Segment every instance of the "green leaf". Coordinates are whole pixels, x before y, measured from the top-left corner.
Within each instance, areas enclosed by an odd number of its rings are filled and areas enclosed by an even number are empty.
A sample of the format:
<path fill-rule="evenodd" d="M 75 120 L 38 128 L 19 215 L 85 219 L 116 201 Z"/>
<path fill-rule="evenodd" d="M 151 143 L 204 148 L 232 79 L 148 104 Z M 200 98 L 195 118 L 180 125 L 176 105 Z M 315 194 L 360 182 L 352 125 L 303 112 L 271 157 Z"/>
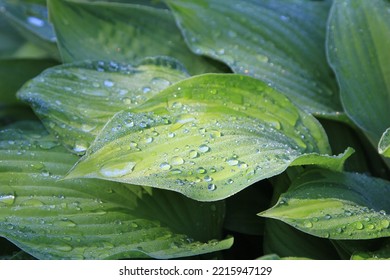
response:
<path fill-rule="evenodd" d="M 335 0 L 332 7 L 328 25 L 327 48 L 329 60 L 336 74 L 340 86 L 342 103 L 346 113 L 354 122 L 358 126 L 363 129 L 376 146 L 383 132 L 389 126 L 390 118 L 388 112 L 390 104 L 390 55 L 389 51 L 390 43 L 390 19 L 389 15 L 390 5 L 388 1 L 382 0 L 367 1 L 363 0 Z"/>
<path fill-rule="evenodd" d="M 331 71 L 327 64 L 324 46 L 325 42 L 325 30 L 329 6 L 328 1 L 307 1 L 301 0 L 283 1 L 267 0 L 263 1 L 249 0 L 238 2 L 234 0 L 165 0 L 172 10 L 186 40 L 191 49 L 198 54 L 203 54 L 224 62 L 229 65 L 235 73 L 250 75 L 263 81 L 290 97 L 295 103 L 312 113 L 332 117 L 336 117 L 342 109 L 337 92 L 337 86 L 332 76 Z"/>
<path fill-rule="evenodd" d="M 0 13 L 0 43 L 1 41 L 0 50 L 0 58 L 4 58 L 12 56 L 12 55 L 18 47 L 24 43 L 24 40 L 8 22 Z M 0 4 L 1 6 L 1 1 Z"/>
<path fill-rule="evenodd" d="M 99 134 L 85 155 L 67 177 L 92 177 L 155 187 L 177 191 L 196 200 L 207 201 L 222 199 L 230 196 L 258 181 L 281 173 L 297 159 L 300 164 L 327 163 L 329 156 L 320 154 L 330 153 L 326 135 L 316 119 L 296 107 L 284 96 L 258 80 L 250 77 L 232 74 L 206 74 L 181 81 L 160 92 L 143 104 L 131 110 L 123 111 L 115 115 Z M 336 163 L 344 159 L 332 158 Z"/>
<path fill-rule="evenodd" d="M 306 234 L 286 224 L 276 220 L 268 219 L 265 223 L 264 241 L 263 245 L 265 254 L 276 254 L 281 257 L 298 258 L 306 257 L 307 258 L 321 260 L 338 259 L 338 256 L 330 241 Z"/>
<path fill-rule="evenodd" d="M 56 39 L 52 25 L 48 22 L 47 15 L 47 10 L 45 6 L 37 4 L 24 3 L 20 1 L 15 2 L 13 1 L 2 1 L 0 4 L 1 5 L 0 13 L 4 15 L 7 20 L 20 32 L 20 34 L 30 41 L 44 49 L 50 54 L 52 58 L 59 58 L 58 50 L 55 43 Z"/>
<path fill-rule="evenodd" d="M 38 124 L 29 122 L 0 131 L 0 236 L 7 238 L 29 254 L 41 259 L 107 259 L 130 258 L 172 258 L 196 255 L 226 249 L 232 245 L 232 237 L 218 242 L 221 233 L 224 211 L 224 203 L 200 203 L 186 198 L 176 193 L 142 187 L 92 179 L 62 180 L 65 173 L 76 161 L 78 157 L 67 152 L 52 136 L 48 136 Z"/>
<path fill-rule="evenodd" d="M 18 103 L 16 96 L 17 91 L 25 82 L 39 74 L 45 69 L 52 66 L 56 64 L 54 60 L 21 59 L 2 59 L 0 62 L 0 89 L 1 93 L 0 100 L 0 104 L 13 104 Z"/>
<path fill-rule="evenodd" d="M 119 3 L 85 2 L 49 0 L 48 5 L 50 18 L 55 28 L 58 39 L 58 43 L 62 58 L 66 62 L 78 61 L 87 59 L 96 60 L 113 60 L 132 63 L 138 63 L 143 57 L 164 55 L 174 57 L 183 62 L 189 71 L 193 74 L 219 70 L 209 60 L 193 54 L 186 45 L 174 21 L 173 17 L 169 11 L 142 5 Z"/>
<path fill-rule="evenodd" d="M 169 85 L 189 76 L 180 64 L 173 59 L 165 58 L 148 58 L 133 66 L 121 63 L 100 61 L 90 62 L 80 62 L 63 65 L 49 69 L 25 85 L 17 94 L 20 99 L 30 104 L 36 113 L 42 120 L 47 129 L 59 137 L 60 141 L 75 153 L 84 153 L 87 148 L 108 120 L 116 113 L 127 108 L 132 108 L 138 106 Z"/>
<path fill-rule="evenodd" d="M 352 260 L 390 260 L 390 239 L 387 239 L 384 243 L 384 244 L 380 249 L 370 252 L 364 252 L 358 251 L 360 252 L 354 252 L 354 253 L 351 257 Z"/>
<path fill-rule="evenodd" d="M 335 239 L 371 239 L 390 236 L 390 216 L 386 213 L 390 212 L 389 202 L 390 188 L 390 182 L 356 173 L 341 173 L 328 170 L 314 169 L 305 173 L 294 181 L 288 191 L 281 196 L 277 204 L 271 208 L 259 214 L 260 216 L 277 219 L 289 224 L 304 232 L 320 237 Z"/>
<path fill-rule="evenodd" d="M 383 134 L 380 140 L 378 145 L 378 149 L 379 153 L 387 157 L 390 157 L 390 128 L 388 128 Z"/>

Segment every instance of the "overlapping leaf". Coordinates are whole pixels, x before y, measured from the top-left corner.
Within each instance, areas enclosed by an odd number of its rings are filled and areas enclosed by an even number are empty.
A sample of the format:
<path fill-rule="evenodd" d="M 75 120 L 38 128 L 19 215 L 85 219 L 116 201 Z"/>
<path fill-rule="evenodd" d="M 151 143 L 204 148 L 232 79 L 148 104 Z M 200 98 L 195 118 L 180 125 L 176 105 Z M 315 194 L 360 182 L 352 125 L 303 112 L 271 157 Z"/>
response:
<path fill-rule="evenodd" d="M 282 1 L 268 0 L 264 1 L 248 0 L 243 1 L 227 0 L 165 0 L 172 10 L 188 44 L 195 53 L 203 54 L 224 62 L 229 65 L 234 72 L 249 75 L 268 83 L 273 87 L 286 94 L 297 104 L 313 113 L 335 117 L 341 110 L 336 84 L 327 63 L 324 49 L 326 24 L 329 7 L 329 1 L 306 1 L 302 0 Z"/>
<path fill-rule="evenodd" d="M 381 138 L 378 145 L 378 150 L 380 154 L 382 154 L 387 157 L 390 157 L 390 128 L 388 128 L 384 133 Z"/>
<path fill-rule="evenodd" d="M 58 66 L 47 70 L 24 86 L 18 93 L 19 98 L 29 103 L 49 130 L 58 136 L 65 145 L 76 153 L 84 153 L 90 143 L 109 119 L 116 113 L 127 108 L 132 108 L 141 104 L 169 85 L 189 76 L 180 64 L 174 60 L 160 57 L 146 59 L 134 66 L 120 63 L 99 61 L 91 62 L 82 62 Z"/>
<path fill-rule="evenodd" d="M 56 39 L 52 25 L 48 22 L 47 15 L 47 10 L 45 6 L 37 4 L 19 2 L 15 3 L 14 1 L 3 1 L 0 2 L 0 14 L 3 14 L 8 21 L 27 39 L 37 45 L 46 50 L 51 57 L 55 58 L 59 58 L 58 50 L 55 43 Z"/>
<path fill-rule="evenodd" d="M 328 26 L 328 38 L 327 47 L 329 60 L 336 74 L 341 90 L 341 99 L 345 110 L 348 115 L 359 127 L 363 129 L 376 146 L 383 132 L 388 128 L 390 121 L 390 116 L 388 112 L 390 105 L 390 51 L 390 19 L 389 15 L 390 5 L 388 1 L 382 0 L 367 1 L 363 0 L 335 0 L 331 11 Z"/>
<path fill-rule="evenodd" d="M 221 199 L 230 196 L 255 182 L 281 173 L 291 164 L 323 164 L 338 169 L 350 152 L 338 158 L 319 154 L 329 154 L 330 151 L 326 136 L 322 128 L 314 118 L 296 107 L 284 96 L 258 80 L 250 77 L 232 74 L 207 74 L 190 78 L 177 83 L 162 91 L 142 105 L 116 114 L 100 133 L 86 154 L 67 177 L 93 177 L 150 186 L 177 191 L 195 199 L 205 201 Z"/>
<path fill-rule="evenodd" d="M 287 192 L 281 196 L 277 204 L 268 210 L 264 211 L 259 215 L 281 220 L 303 231 L 316 236 L 334 239 L 370 239 L 390 236 L 390 218 L 388 214 L 390 210 L 390 182 L 356 173 L 342 173 L 319 169 L 310 171 L 295 180 Z"/>
<path fill-rule="evenodd" d="M 185 44 L 171 14 L 168 10 L 141 5 L 120 3 L 86 2 L 55 0 L 49 0 L 48 5 L 50 17 L 57 35 L 59 48 L 64 62 L 70 62 L 88 59 L 97 60 L 115 60 L 130 63 L 138 63 L 143 57 L 164 55 L 174 57 L 181 61 L 192 74 L 201 73 L 209 71 L 218 71 L 218 66 L 209 60 L 193 54 Z"/>
<path fill-rule="evenodd" d="M 30 254 L 41 259 L 95 259 L 140 258 L 150 257 L 159 258 L 171 258 L 195 255 L 225 249 L 231 246 L 232 238 L 220 241 L 214 238 L 220 238 L 224 207 L 223 203 L 201 203 L 190 200 L 176 193 L 142 187 L 92 179 L 70 180 L 62 180 L 64 173 L 77 161 L 77 156 L 70 154 L 51 137 L 42 132 L 44 128 L 30 122 L 0 131 L 0 236 L 5 237 Z"/>

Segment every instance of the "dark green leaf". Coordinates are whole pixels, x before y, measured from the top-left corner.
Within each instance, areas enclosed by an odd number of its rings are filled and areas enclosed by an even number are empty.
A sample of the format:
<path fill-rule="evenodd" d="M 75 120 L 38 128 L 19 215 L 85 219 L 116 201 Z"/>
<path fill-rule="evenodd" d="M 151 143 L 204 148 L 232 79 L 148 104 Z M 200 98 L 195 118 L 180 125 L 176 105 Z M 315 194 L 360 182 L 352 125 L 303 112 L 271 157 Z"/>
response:
<path fill-rule="evenodd" d="M 43 121 L 49 131 L 53 132 L 72 151 L 78 153 L 84 153 L 90 143 L 109 119 L 116 113 L 124 109 L 138 106 L 171 84 L 188 77 L 182 66 L 174 60 L 167 58 L 148 58 L 134 66 L 113 62 L 106 62 L 102 61 L 74 63 L 51 68 L 40 75 L 24 86 L 18 93 L 19 98 L 29 103 L 37 114 Z"/>
<path fill-rule="evenodd" d="M 335 117 L 342 110 L 337 92 L 337 87 L 327 63 L 324 49 L 326 20 L 328 15 L 329 5 L 327 1 L 309 1 L 299 0 L 285 1 L 265 0 L 261 1 L 253 0 L 238 1 L 232 0 L 165 0 L 172 10 L 189 46 L 196 54 L 203 54 L 224 62 L 229 65 L 235 73 L 250 75 L 263 81 L 287 95 L 297 104 L 313 113 L 330 117 Z"/>
<path fill-rule="evenodd" d="M 250 77 L 231 74 L 207 74 L 186 79 L 162 91 L 143 104 L 131 110 L 126 110 L 115 115 L 99 134 L 87 153 L 67 177 L 92 177 L 174 190 L 201 201 L 218 200 L 232 195 L 258 181 L 282 173 L 290 164 L 323 164 L 337 168 L 348 156 L 348 152 L 339 158 L 321 154 L 329 154 L 330 151 L 326 136 L 322 128 L 314 118 L 295 106 L 284 96 L 258 80 Z"/>
<path fill-rule="evenodd" d="M 62 180 L 64 173 L 77 161 L 77 156 L 70 154 L 56 142 L 54 138 L 45 134 L 42 127 L 30 122 L 0 131 L 0 235 L 5 237 L 30 254 L 41 259 L 97 259 L 142 258 L 148 257 L 159 258 L 183 257 L 211 252 L 228 248 L 232 243 L 232 239 L 217 241 L 221 234 L 224 203 L 200 203 L 186 198 L 176 193 L 130 185 L 126 185 L 100 180 L 83 179 L 79 180 Z"/>
<path fill-rule="evenodd" d="M 259 214 L 260 216 L 274 218 L 285 222 L 307 233 L 321 237 L 335 239 L 370 239 L 390 236 L 390 216 L 386 213 L 390 212 L 390 182 L 356 173 L 341 173 L 327 170 L 315 169 L 305 173 L 294 181 L 288 191 L 281 196 L 277 204 L 271 208 Z"/>
<path fill-rule="evenodd" d="M 47 68 L 56 65 L 55 61 L 49 60 L 25 59 L 4 59 L 0 61 L 0 104 L 13 104 L 18 103 L 16 96 L 17 91 L 25 82 L 34 77 Z"/>
<path fill-rule="evenodd" d="M 359 127 L 363 129 L 376 146 L 382 134 L 390 124 L 390 115 L 388 111 L 390 106 L 390 19 L 389 15 L 390 5 L 388 1 L 382 0 L 334 0 L 328 25 L 328 34 L 327 47 L 329 60 L 336 74 L 341 90 L 341 99 L 346 113 Z"/>
<path fill-rule="evenodd" d="M 131 63 L 138 63 L 140 59 L 149 56 L 169 56 L 174 57 L 182 61 L 192 74 L 210 71 L 218 71 L 217 67 L 213 66 L 208 59 L 192 54 L 184 42 L 171 14 L 168 10 L 133 4 L 94 2 L 84 2 L 53 0 L 48 0 L 50 18 L 55 28 L 62 57 L 65 62 L 69 62 L 88 59 L 97 60 L 113 60 Z"/>
<path fill-rule="evenodd" d="M 38 4 L 34 4 L 10 1 L 2 1 L 0 4 L 0 14 L 3 14 L 8 20 L 20 33 L 23 36 L 30 41 L 36 44 L 48 52 L 52 58 L 59 58 L 58 50 L 55 43 L 56 39 L 53 28 L 47 18 L 47 11 L 46 7 Z"/>

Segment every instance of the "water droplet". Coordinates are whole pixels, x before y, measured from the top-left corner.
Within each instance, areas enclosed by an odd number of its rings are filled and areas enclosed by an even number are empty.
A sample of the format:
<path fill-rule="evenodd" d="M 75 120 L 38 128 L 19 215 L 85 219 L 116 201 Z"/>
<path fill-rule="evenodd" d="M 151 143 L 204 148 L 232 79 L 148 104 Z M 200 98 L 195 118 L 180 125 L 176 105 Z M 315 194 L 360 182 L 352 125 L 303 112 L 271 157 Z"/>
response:
<path fill-rule="evenodd" d="M 41 142 L 39 143 L 39 147 L 43 149 L 48 150 L 53 148 L 59 146 L 59 143 L 51 141 L 44 141 L 46 142 Z"/>
<path fill-rule="evenodd" d="M 233 166 L 238 165 L 239 161 L 238 160 L 234 158 L 229 158 L 231 159 L 227 159 L 226 161 L 228 165 Z"/>
<path fill-rule="evenodd" d="M 171 82 L 163 78 L 157 77 L 156 77 L 152 79 L 151 82 L 154 85 L 160 86 L 160 88 L 164 88 L 169 86 L 170 84 L 171 86 Z"/>
<path fill-rule="evenodd" d="M 168 135 L 169 138 L 173 138 L 177 135 L 175 133 L 171 132 L 169 132 Z"/>
<path fill-rule="evenodd" d="M 7 205 L 8 206 L 12 205 L 14 203 L 15 199 L 15 193 L 8 193 L 4 194 L 0 194 L 0 205 L 3 204 Z"/>
<path fill-rule="evenodd" d="M 44 163 L 40 162 L 37 162 L 30 164 L 31 165 L 29 166 L 35 170 L 41 170 L 45 168 L 45 167 Z"/>
<path fill-rule="evenodd" d="M 191 158 L 195 158 L 199 157 L 199 153 L 197 151 L 193 150 L 192 149 L 189 153 L 189 157 Z"/>
<path fill-rule="evenodd" d="M 390 222 L 387 220 L 381 220 L 380 224 L 382 228 L 386 229 L 389 228 L 390 224 Z"/>
<path fill-rule="evenodd" d="M 65 244 L 58 245 L 57 243 L 57 245 L 53 245 L 54 248 L 61 251 L 68 252 L 72 250 L 73 249 L 72 246 Z"/>
<path fill-rule="evenodd" d="M 207 145 L 203 144 L 199 146 L 198 150 L 203 153 L 209 152 L 210 150 L 210 149 Z"/>
<path fill-rule="evenodd" d="M 364 227 L 364 225 L 360 222 L 356 222 L 354 225 L 357 230 L 362 230 Z"/>
<path fill-rule="evenodd" d="M 228 179 L 227 183 L 230 184 L 234 183 L 234 180 L 230 179 Z"/>
<path fill-rule="evenodd" d="M 75 143 L 73 149 L 74 152 L 79 153 L 83 153 L 87 150 L 88 146 L 87 143 L 86 143 L 82 141 L 78 141 L 76 142 Z"/>
<path fill-rule="evenodd" d="M 63 219 L 62 219 L 58 221 L 54 222 L 54 224 L 59 226 L 62 227 L 75 227 L 76 225 L 77 224 L 72 221 L 66 218 L 65 218 Z"/>
<path fill-rule="evenodd" d="M 113 87 L 114 86 L 114 82 L 111 80 L 106 80 L 103 82 L 104 86 L 109 87 Z"/>
<path fill-rule="evenodd" d="M 209 182 L 213 181 L 213 178 L 207 175 L 204 177 L 204 181 Z"/>
<path fill-rule="evenodd" d="M 197 169 L 197 173 L 201 174 L 205 174 L 206 173 L 206 169 L 202 168 L 204 167 L 200 167 Z"/>
<path fill-rule="evenodd" d="M 109 163 L 104 165 L 100 170 L 100 172 L 103 176 L 108 177 L 121 177 L 126 175 L 132 172 L 136 164 L 135 162 L 119 162 L 115 163 Z"/>
<path fill-rule="evenodd" d="M 313 227 L 313 223 L 309 221 L 305 221 L 303 225 L 304 225 L 305 228 L 312 228 Z"/>
<path fill-rule="evenodd" d="M 132 102 L 131 98 L 126 97 L 122 99 L 122 102 L 126 105 L 130 105 Z"/>
<path fill-rule="evenodd" d="M 346 216 L 352 216 L 352 212 L 348 210 L 347 210 L 344 212 Z"/>
<path fill-rule="evenodd" d="M 152 143 L 154 139 L 153 137 L 149 137 L 145 139 L 145 143 L 148 144 Z"/>
<path fill-rule="evenodd" d="M 215 184 L 209 184 L 208 186 L 208 190 L 213 191 L 215 191 L 217 187 L 216 186 Z"/>
<path fill-rule="evenodd" d="M 171 165 L 169 163 L 165 162 L 164 162 L 160 164 L 160 168 L 165 171 L 170 170 L 171 169 Z"/>
<path fill-rule="evenodd" d="M 28 15 L 27 20 L 28 23 L 37 27 L 42 27 L 46 24 L 45 23 L 43 20 L 33 16 L 29 16 Z"/>
<path fill-rule="evenodd" d="M 368 227 L 367 228 L 370 230 L 371 230 L 375 229 L 375 225 L 371 224 L 370 224 L 366 226 Z"/>
<path fill-rule="evenodd" d="M 326 220 L 328 220 L 332 218 L 332 216 L 328 214 L 326 214 L 325 217 Z"/>
<path fill-rule="evenodd" d="M 22 205 L 24 206 L 39 207 L 44 205 L 45 204 L 41 201 L 37 199 L 32 199 L 34 198 L 30 199 L 29 199 L 25 201 L 23 201 Z"/>
<path fill-rule="evenodd" d="M 145 94 L 150 92 L 151 90 L 151 88 L 149 87 L 143 87 L 142 90 L 143 93 Z"/>
<path fill-rule="evenodd" d="M 180 165 L 184 163 L 184 160 L 180 157 L 176 156 L 172 158 L 171 163 L 173 165 Z"/>

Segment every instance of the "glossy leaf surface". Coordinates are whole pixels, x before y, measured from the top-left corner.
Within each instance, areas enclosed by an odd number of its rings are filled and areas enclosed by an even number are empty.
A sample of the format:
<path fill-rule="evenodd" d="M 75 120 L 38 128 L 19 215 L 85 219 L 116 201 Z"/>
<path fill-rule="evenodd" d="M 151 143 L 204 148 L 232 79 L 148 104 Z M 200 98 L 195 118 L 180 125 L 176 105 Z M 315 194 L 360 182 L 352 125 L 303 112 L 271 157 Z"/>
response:
<path fill-rule="evenodd" d="M 85 155 L 67 177 L 91 177 L 150 186 L 178 191 L 194 199 L 205 201 L 221 199 L 230 196 L 253 183 L 280 173 L 296 160 L 301 164 L 323 164 L 338 168 L 340 162 L 344 161 L 348 153 L 339 158 L 328 156 L 330 151 L 326 136 L 322 128 L 314 118 L 296 107 L 284 96 L 258 80 L 245 76 L 230 74 L 206 74 L 181 81 L 162 91 L 142 105 L 130 110 L 120 112 L 105 126 Z"/>
<path fill-rule="evenodd" d="M 5 237 L 30 254 L 40 259 L 86 259 L 155 258 L 172 258 L 189 256 L 211 252 L 228 248 L 233 243 L 231 238 L 220 241 L 222 221 L 224 210 L 224 203 L 199 203 L 172 192 L 93 179 L 62 180 L 63 176 L 76 160 L 77 156 L 70 154 L 62 147 L 37 124 L 29 122 L 0 131 L 0 236 Z"/>
<path fill-rule="evenodd" d="M 116 113 L 122 110 L 138 106 L 171 84 L 188 77 L 183 67 L 177 61 L 167 58 L 148 58 L 134 66 L 122 63 L 98 61 L 92 62 L 81 62 L 63 65 L 49 69 L 25 85 L 17 94 L 20 99 L 30 104 L 36 113 L 42 120 L 48 130 L 55 134 L 71 151 L 83 154 L 90 144 L 108 120 Z"/>
<path fill-rule="evenodd" d="M 228 0 L 166 0 L 172 10 L 185 38 L 187 43 L 196 54 L 203 54 L 224 62 L 236 73 L 248 75 L 260 79 L 288 96 L 298 105 L 315 114 L 336 117 L 338 112 L 342 111 L 337 91 L 337 87 L 327 63 L 324 46 L 325 40 L 326 23 L 329 7 L 329 1 L 304 1 L 300 0 L 286 1 L 267 0 L 263 1 L 249 0 L 242 1 Z"/>
<path fill-rule="evenodd" d="M 320 237 L 335 239 L 371 239 L 390 236 L 390 218 L 388 214 L 390 210 L 389 196 L 390 192 L 390 182 L 356 173 L 342 173 L 319 169 L 310 171 L 295 180 L 287 192 L 281 195 L 277 205 L 259 214 L 263 217 L 274 218 L 285 222 L 307 233 Z"/>
<path fill-rule="evenodd" d="M 328 30 L 327 47 L 329 60 L 336 74 L 341 90 L 341 99 L 346 113 L 368 136 L 376 146 L 383 132 L 389 127 L 390 117 L 388 112 L 390 105 L 390 51 L 390 19 L 389 15 L 390 5 L 389 1 L 379 0 L 368 1 L 362 0 L 335 0 L 331 9 Z"/>
<path fill-rule="evenodd" d="M 207 59 L 193 54 L 188 48 L 175 24 L 173 17 L 169 11 L 148 6 L 134 4 L 118 3 L 63 1 L 64 0 L 48 0 L 50 19 L 54 26 L 58 39 L 59 48 L 64 62 L 70 62 L 88 59 L 95 60 L 113 60 L 130 63 L 137 63 L 146 56 L 171 56 L 183 62 L 187 69 L 193 74 L 211 71 L 218 71 L 218 67 Z"/>

